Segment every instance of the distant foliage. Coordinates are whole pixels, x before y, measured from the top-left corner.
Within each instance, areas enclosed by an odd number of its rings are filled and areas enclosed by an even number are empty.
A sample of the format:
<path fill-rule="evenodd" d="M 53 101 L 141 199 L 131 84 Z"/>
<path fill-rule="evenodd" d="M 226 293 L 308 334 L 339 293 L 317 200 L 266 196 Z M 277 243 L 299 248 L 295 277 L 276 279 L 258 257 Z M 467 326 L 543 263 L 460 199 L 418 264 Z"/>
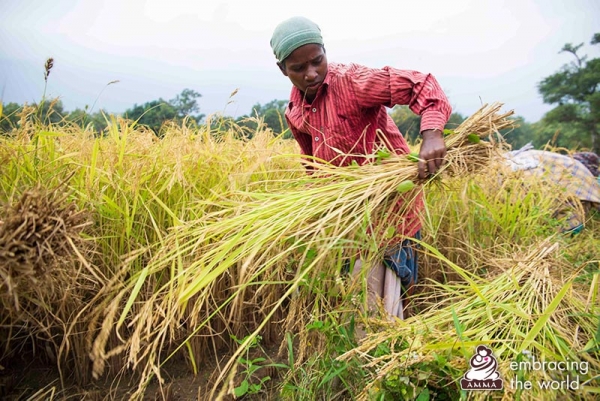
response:
<path fill-rule="evenodd" d="M 399 129 L 400 131 L 409 142 L 413 143 L 417 140 L 419 136 L 420 124 L 421 121 L 420 116 L 414 113 L 406 106 L 396 106 L 391 110 L 390 114 L 393 120 Z"/>
<path fill-rule="evenodd" d="M 162 128 L 165 123 L 170 122 L 180 123 L 187 117 L 190 122 L 198 124 L 204 118 L 204 114 L 196 114 L 199 110 L 197 99 L 201 97 L 201 94 L 191 89 L 185 89 L 173 99 L 166 101 L 161 98 L 139 105 L 136 104 L 131 108 L 125 111 L 124 116 L 129 119 L 136 121 L 141 125 L 145 125 L 152 129 L 158 136 L 162 136 Z"/>
<path fill-rule="evenodd" d="M 256 131 L 258 123 L 257 123 L 256 118 L 262 119 L 265 125 L 272 130 L 277 135 L 285 132 L 284 138 L 291 138 L 292 136 L 288 129 L 287 121 L 285 119 L 285 110 L 288 104 L 288 100 L 279 100 L 275 99 L 263 105 L 257 103 L 252 107 L 252 111 L 247 115 L 242 116 L 236 119 L 236 123 L 240 126 L 246 128 L 249 135 L 254 131 Z"/>
<path fill-rule="evenodd" d="M 16 103 L 13 102 L 3 105 L 2 116 L 0 119 L 0 133 L 8 133 L 13 129 L 17 127 L 19 120 L 19 114 L 22 109 L 22 106 Z"/>
<path fill-rule="evenodd" d="M 12 102 L 2 106 L 0 120 L 0 134 L 6 134 L 19 127 L 25 121 L 29 121 L 33 119 L 42 124 L 57 124 L 62 125 L 75 124 L 83 128 L 90 129 L 100 135 L 107 127 L 110 120 L 110 113 L 104 110 L 99 110 L 91 114 L 87 106 L 83 109 L 78 108 L 70 112 L 64 111 L 63 102 L 57 99 L 51 100 L 43 100 L 39 104 L 21 105 Z M 137 122 L 137 124 L 147 126 L 160 136 L 164 125 L 170 121 L 180 125 L 186 118 L 189 124 L 199 124 L 205 116 L 199 113 L 199 107 L 196 100 L 202 96 L 197 92 L 190 89 L 185 89 L 173 99 L 166 101 L 161 98 L 139 105 L 135 104 L 132 108 L 125 111 L 124 117 Z"/>
<path fill-rule="evenodd" d="M 579 147 L 587 147 L 593 149 L 596 153 L 600 153 L 600 140 L 599 136 L 600 122 L 600 58 L 587 60 L 587 56 L 580 56 L 578 53 L 584 44 L 574 45 L 566 43 L 559 53 L 569 53 L 576 59 L 569 64 L 564 65 L 560 71 L 543 79 L 539 84 L 538 89 L 545 103 L 556 105 L 556 107 L 547 113 L 538 126 L 536 142 L 540 143 L 554 140 L 554 145 L 572 148 Z M 594 45 L 600 43 L 600 34 L 596 32 L 590 43 Z"/>
<path fill-rule="evenodd" d="M 512 149 L 516 150 L 522 147 L 530 142 L 534 142 L 534 125 L 531 124 L 525 121 L 523 117 L 518 116 L 513 118 L 512 118 L 515 122 L 515 127 L 511 129 L 507 130 L 503 130 L 500 132 L 507 143 L 511 145 Z"/>
<path fill-rule="evenodd" d="M 22 105 L 12 102 L 3 106 L 0 121 L 0 134 L 6 134 L 18 128 L 23 122 L 35 119 L 44 124 L 56 124 L 62 121 L 69 112 L 65 112 L 63 104 L 61 100 L 55 99 L 50 101 L 48 100 L 43 101 L 38 104 Z"/>
<path fill-rule="evenodd" d="M 101 110 L 94 113 L 88 112 L 87 107 L 83 110 L 78 108 L 71 112 L 66 115 L 65 120 L 71 123 L 77 124 L 83 128 L 90 128 L 94 131 L 99 133 L 103 131 L 107 127 L 108 123 L 107 121 L 109 114 L 106 110 Z"/>
<path fill-rule="evenodd" d="M 410 110 L 408 106 L 396 106 L 390 111 L 390 115 L 397 126 L 409 143 L 416 143 L 420 138 L 420 133 L 421 117 Z M 453 129 L 457 127 L 465 120 L 465 117 L 458 113 L 452 113 L 448 122 L 445 128 Z"/>

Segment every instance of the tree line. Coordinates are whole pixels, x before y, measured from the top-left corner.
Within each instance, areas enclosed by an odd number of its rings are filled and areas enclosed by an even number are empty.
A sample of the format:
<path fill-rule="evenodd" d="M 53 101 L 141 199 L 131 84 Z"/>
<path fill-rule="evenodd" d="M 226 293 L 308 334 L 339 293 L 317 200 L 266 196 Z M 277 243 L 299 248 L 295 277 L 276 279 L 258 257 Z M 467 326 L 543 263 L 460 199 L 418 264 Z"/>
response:
<path fill-rule="evenodd" d="M 11 102 L 3 106 L 0 121 L 0 133 L 7 133 L 21 124 L 23 119 L 34 118 L 45 124 L 75 124 L 100 132 L 104 131 L 110 123 L 109 113 L 104 110 L 99 110 L 94 112 L 87 107 L 83 109 L 76 109 L 70 112 L 65 111 L 62 101 L 56 99 L 51 101 L 44 100 L 38 104 L 34 104 L 26 106 Z M 161 98 L 139 105 L 135 104 L 124 112 L 122 116 L 141 125 L 147 126 L 160 136 L 166 122 L 174 122 L 180 124 L 185 120 L 194 124 L 199 124 L 205 115 L 199 113 L 198 99 L 202 95 L 192 89 L 185 89 L 173 99 L 165 100 Z"/>
<path fill-rule="evenodd" d="M 558 72 L 542 79 L 537 86 L 544 102 L 556 106 L 535 123 L 526 122 L 523 117 L 516 117 L 516 128 L 502 132 L 507 142 L 516 149 L 530 142 L 538 149 L 548 145 L 573 149 L 588 148 L 600 154 L 599 126 L 600 122 L 600 58 L 589 59 L 579 53 L 584 44 L 573 45 L 567 42 L 559 52 L 569 54 L 575 60 L 564 65 Z M 185 89 L 171 100 L 159 99 L 133 106 L 125 111 L 121 116 L 152 129 L 159 136 L 163 135 L 168 122 L 195 124 L 201 123 L 206 115 L 199 113 L 198 100 L 202 95 L 191 89 Z M 235 118 L 222 115 L 218 122 L 213 119 L 212 124 L 226 124 L 233 123 L 242 130 L 244 137 L 251 137 L 258 127 L 260 121 L 276 134 L 283 134 L 284 138 L 291 138 L 284 116 L 287 101 L 275 99 L 265 104 L 256 103 L 249 114 Z M 107 112 L 101 110 L 94 112 L 86 108 L 66 112 L 60 100 L 30 105 L 31 114 L 46 124 L 74 123 L 101 133 L 110 122 Z M 404 106 L 397 106 L 390 111 L 391 118 L 411 143 L 419 139 L 420 117 Z M 0 133 L 6 133 L 17 127 L 24 117 L 24 106 L 14 103 L 7 103 L 0 111 Z M 451 129 L 459 125 L 466 117 L 453 112 L 447 127 Z M 589 44 L 596 45 L 600 43 L 600 33 L 596 33 Z"/>

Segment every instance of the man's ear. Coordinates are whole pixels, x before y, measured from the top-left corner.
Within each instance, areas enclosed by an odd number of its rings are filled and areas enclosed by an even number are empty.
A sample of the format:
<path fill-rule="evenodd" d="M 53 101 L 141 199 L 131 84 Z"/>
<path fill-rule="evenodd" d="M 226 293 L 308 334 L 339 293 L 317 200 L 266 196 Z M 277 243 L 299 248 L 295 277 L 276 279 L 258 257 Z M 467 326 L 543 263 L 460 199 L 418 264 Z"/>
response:
<path fill-rule="evenodd" d="M 286 68 L 284 63 L 278 62 L 276 63 L 283 75 L 287 77 L 288 75 L 286 71 Z"/>

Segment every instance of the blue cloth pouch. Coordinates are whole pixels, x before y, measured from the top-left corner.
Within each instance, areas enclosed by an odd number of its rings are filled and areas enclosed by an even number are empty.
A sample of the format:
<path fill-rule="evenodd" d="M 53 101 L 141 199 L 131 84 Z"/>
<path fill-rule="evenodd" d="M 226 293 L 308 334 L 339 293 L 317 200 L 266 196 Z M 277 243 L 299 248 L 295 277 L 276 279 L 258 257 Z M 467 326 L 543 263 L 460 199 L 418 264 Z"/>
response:
<path fill-rule="evenodd" d="M 402 285 L 406 288 L 417 283 L 418 275 L 417 253 L 414 249 L 416 245 L 411 239 L 406 239 L 400 244 L 387 252 L 384 258 L 384 262 L 386 266 L 394 271 L 401 280 Z M 420 240 L 421 236 L 420 231 L 418 231 L 413 238 Z"/>

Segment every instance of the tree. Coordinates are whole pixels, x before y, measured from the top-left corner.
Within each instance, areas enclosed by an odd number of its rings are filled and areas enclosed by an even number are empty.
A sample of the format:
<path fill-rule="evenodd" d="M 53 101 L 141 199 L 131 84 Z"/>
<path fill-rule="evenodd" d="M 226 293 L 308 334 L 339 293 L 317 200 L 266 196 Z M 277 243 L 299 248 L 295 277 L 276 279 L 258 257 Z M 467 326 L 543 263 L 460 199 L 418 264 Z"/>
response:
<path fill-rule="evenodd" d="M 165 122 L 175 120 L 178 116 L 177 110 L 170 104 L 161 98 L 157 100 L 147 102 L 142 105 L 135 104 L 132 108 L 125 111 L 126 118 L 137 121 L 138 124 L 145 125 L 152 129 L 157 135 L 161 136 L 160 129 Z"/>
<path fill-rule="evenodd" d="M 177 95 L 174 99 L 167 101 L 161 98 L 139 105 L 135 104 L 132 108 L 125 111 L 124 115 L 128 118 L 136 121 L 140 124 L 150 127 L 157 135 L 162 136 L 161 129 L 162 125 L 170 120 L 180 124 L 184 118 L 188 116 L 197 123 L 205 116 L 203 115 L 194 115 L 190 114 L 200 111 L 196 99 L 202 96 L 198 93 L 189 89 L 184 89 L 181 94 Z"/>
<path fill-rule="evenodd" d="M 252 133 L 258 128 L 258 124 L 254 118 L 262 118 L 262 119 L 266 126 L 273 130 L 276 135 L 285 132 L 288 128 L 287 122 L 284 117 L 286 108 L 288 104 L 288 100 L 279 100 L 275 99 L 261 106 L 261 103 L 256 103 L 252 108 L 252 112 L 248 115 L 241 116 L 235 120 L 240 126 L 245 128 L 249 137 L 252 137 Z M 291 133 L 288 131 L 284 136 L 284 138 L 291 138 Z"/>
<path fill-rule="evenodd" d="M 61 122 L 66 114 L 62 101 L 57 98 L 52 100 L 43 100 L 39 105 L 33 104 L 37 108 L 35 113 L 40 122 L 44 124 L 55 124 Z"/>
<path fill-rule="evenodd" d="M 589 147 L 590 142 L 590 138 L 575 125 L 571 124 L 558 123 L 554 122 L 550 123 L 543 119 L 535 123 L 531 124 L 533 135 L 533 144 L 536 149 L 541 149 L 548 145 L 553 148 L 557 148 L 579 149 Z"/>
<path fill-rule="evenodd" d="M 578 131 L 581 145 L 592 147 L 594 152 L 600 153 L 600 141 L 598 137 L 600 120 L 600 57 L 588 61 L 586 56 L 580 56 L 578 53 L 584 43 L 575 46 L 567 42 L 559 53 L 570 53 L 576 60 L 563 66 L 560 71 L 543 79 L 538 85 L 538 89 L 545 103 L 558 105 L 546 114 L 542 120 L 545 125 L 554 127 L 560 131 Z M 600 34 L 596 32 L 590 43 L 594 45 L 600 43 Z"/>
<path fill-rule="evenodd" d="M 75 123 L 79 125 L 85 129 L 91 124 L 92 127 L 98 134 L 106 128 L 108 124 L 107 120 L 108 112 L 101 110 L 91 114 L 86 111 L 87 107 L 83 110 L 78 108 L 68 114 L 65 119 L 69 122 Z"/>
<path fill-rule="evenodd" d="M 18 103 L 11 102 L 3 106 L 2 112 L 0 118 L 0 133 L 9 133 L 12 129 L 17 127 L 20 119 L 20 112 L 22 108 Z"/>
<path fill-rule="evenodd" d="M 421 117 L 410 110 L 408 106 L 402 105 L 404 106 L 396 106 L 390 111 L 390 115 L 400 131 L 409 143 L 415 143 L 420 139 Z M 459 113 L 452 113 L 446 126 L 446 128 L 453 129 L 462 123 L 466 118 Z"/>
<path fill-rule="evenodd" d="M 513 150 L 517 150 L 525 145 L 530 142 L 534 142 L 536 138 L 535 137 L 534 130 L 533 126 L 525 121 L 523 117 L 518 116 L 510 118 L 515 122 L 514 128 L 505 129 L 500 131 L 500 133 L 503 137 L 506 142 L 510 144 Z"/>
<path fill-rule="evenodd" d="M 14 129 L 19 127 L 21 120 L 31 122 L 45 124 L 57 124 L 63 121 L 66 114 L 62 101 L 57 98 L 52 100 L 45 100 L 37 104 L 33 104 L 29 107 L 25 107 L 16 103 L 11 102 L 3 106 L 0 118 L 0 133 L 7 133 Z"/>
<path fill-rule="evenodd" d="M 193 115 L 199 111 L 199 107 L 197 101 L 202 95 L 195 91 L 190 89 L 184 89 L 181 93 L 171 100 L 169 102 L 176 110 L 178 116 L 182 119 L 189 115 L 191 117 L 199 123 L 204 116 L 203 114 Z"/>
<path fill-rule="evenodd" d="M 276 133 L 280 133 L 284 131 L 288 128 L 284 115 L 285 115 L 285 110 L 289 102 L 286 100 L 276 100 L 276 99 L 262 106 L 258 103 L 253 107 L 253 111 L 260 117 L 263 117 L 265 124 L 269 127 Z"/>
<path fill-rule="evenodd" d="M 452 113 L 446 125 L 446 128 L 450 129 L 454 129 L 458 127 L 466 118 L 466 117 L 459 113 Z"/>
<path fill-rule="evenodd" d="M 408 106 L 396 106 L 390 111 L 390 115 L 400 131 L 409 143 L 413 143 L 417 141 L 419 137 L 421 120 L 420 116 L 411 111 Z"/>

